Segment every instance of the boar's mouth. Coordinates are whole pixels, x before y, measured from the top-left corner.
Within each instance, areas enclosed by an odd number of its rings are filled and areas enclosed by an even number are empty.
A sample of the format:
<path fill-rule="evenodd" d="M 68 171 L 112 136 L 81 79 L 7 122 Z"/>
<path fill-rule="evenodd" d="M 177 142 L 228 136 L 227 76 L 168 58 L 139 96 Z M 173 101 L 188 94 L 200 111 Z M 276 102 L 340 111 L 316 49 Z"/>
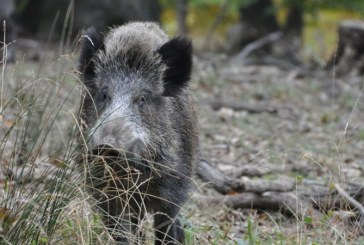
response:
<path fill-rule="evenodd" d="M 94 165 L 106 164 L 117 173 L 121 171 L 127 171 L 131 169 L 136 170 L 143 172 L 147 172 L 149 168 L 148 166 L 148 162 L 141 157 L 137 154 L 130 151 L 126 151 L 121 149 L 116 148 L 111 145 L 103 144 L 97 146 L 91 150 L 91 154 L 90 154 L 92 162 Z"/>
<path fill-rule="evenodd" d="M 110 145 L 104 144 L 103 145 L 99 145 L 94 148 L 91 152 L 92 156 L 96 157 L 100 156 L 98 157 L 112 158 L 116 158 L 120 157 L 120 151 L 114 147 Z"/>

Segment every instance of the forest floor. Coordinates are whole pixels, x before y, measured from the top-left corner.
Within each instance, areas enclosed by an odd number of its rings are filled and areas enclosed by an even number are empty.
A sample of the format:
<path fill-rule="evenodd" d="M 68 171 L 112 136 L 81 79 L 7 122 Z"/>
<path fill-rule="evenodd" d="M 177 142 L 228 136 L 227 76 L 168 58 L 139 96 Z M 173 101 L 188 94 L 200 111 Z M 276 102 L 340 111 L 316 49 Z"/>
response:
<path fill-rule="evenodd" d="M 335 192 L 334 184 L 347 188 L 350 184 L 362 186 L 364 165 L 364 117 L 362 112 L 364 108 L 363 87 L 363 78 L 359 76 L 336 77 L 331 69 L 326 71 L 322 69 L 308 70 L 298 67 L 286 71 L 274 66 L 243 66 L 232 60 L 218 61 L 213 65 L 207 65 L 202 60 L 196 60 L 196 71 L 193 86 L 200 105 L 201 146 L 204 156 L 213 165 L 228 176 L 234 176 L 243 181 L 258 180 L 277 181 L 288 178 L 295 182 L 291 193 L 298 196 L 310 185 L 309 191 L 320 192 L 316 187 L 328 188 L 328 192 Z M 208 232 L 203 236 L 205 240 L 212 241 L 211 232 L 221 240 L 215 244 L 224 244 L 228 241 L 249 241 L 249 244 L 362 244 L 364 240 L 361 226 L 354 225 L 356 213 L 346 200 L 331 196 L 331 205 L 317 205 L 314 210 L 304 206 L 300 216 L 287 217 L 280 212 L 275 212 L 251 208 L 239 209 L 238 205 L 233 209 L 220 205 L 200 204 L 197 225 L 203 224 Z M 235 175 L 244 165 L 272 169 L 261 176 L 254 176 Z M 203 185 L 199 192 L 205 195 L 217 195 L 224 199 L 222 195 Z M 362 187 L 358 187 L 354 192 L 359 202 L 363 203 Z M 217 110 L 213 105 L 221 102 L 226 105 Z M 234 191 L 226 195 L 237 195 Z M 310 197 L 317 193 L 309 193 Z M 239 110 L 239 104 L 244 105 Z"/>
<path fill-rule="evenodd" d="M 244 66 L 223 57 L 196 56 L 191 86 L 198 103 L 199 112 L 201 153 L 208 162 L 223 173 L 242 181 L 278 181 L 284 179 L 293 180 L 294 187 L 289 193 L 299 195 L 303 190 L 317 190 L 316 186 L 334 193 L 336 183 L 344 189 L 364 183 L 364 117 L 363 78 L 358 76 L 336 78 L 334 72 L 317 69 L 313 71 L 299 67 L 287 70 L 272 66 Z M 12 208 L 10 203 L 29 202 L 20 200 L 26 199 L 40 183 L 44 184 L 45 171 L 50 171 L 50 166 L 64 168 L 62 157 L 72 146 L 69 139 L 79 99 L 80 88 L 75 70 L 74 54 L 53 59 L 51 55 L 36 62 L 25 61 L 7 65 L 3 73 L 1 101 L 4 108 L 1 115 L 0 147 L 0 236 L 5 234 L 18 222 L 16 217 L 10 222 L 5 220 L 6 212 Z M 364 238 L 361 226 L 357 224 L 358 214 L 345 198 L 339 200 L 339 204 L 307 208 L 299 215 L 294 212 L 290 215 L 276 210 L 250 208 L 231 207 L 223 203 L 209 202 L 209 197 L 223 198 L 239 194 L 234 191 L 223 194 L 216 191 L 211 184 L 202 181 L 196 176 L 194 180 L 196 184 L 191 198 L 181 210 L 188 244 L 364 244 Z M 270 170 L 258 176 L 235 175 L 243 166 L 253 166 Z M 26 154 L 17 148 L 30 144 L 28 139 L 35 139 L 24 164 L 13 153 Z M 23 137 L 25 143 L 20 144 L 21 133 L 5 134 L 11 129 L 21 128 L 28 125 L 33 132 Z M 45 244 L 63 243 L 44 236 L 40 236 Z M 29 114 L 36 118 L 41 118 L 42 123 L 25 120 Z M 28 181 L 10 181 L 18 178 L 9 176 L 19 174 Z M 25 98 L 31 92 L 35 101 L 27 104 Z M 363 203 L 361 186 L 357 191 L 357 199 Z M 46 133 L 36 133 L 46 129 L 49 122 L 53 122 Z M 220 108 L 214 108 L 215 103 L 226 103 Z M 29 167 L 29 175 L 24 175 L 24 166 Z M 240 109 L 233 106 L 240 103 L 246 106 Z M 16 185 L 27 185 L 26 192 Z M 23 193 L 28 193 L 27 197 L 20 197 Z M 19 163 L 23 170 L 18 173 Z M 269 195 L 268 191 L 258 195 Z M 312 185 L 316 188 L 305 188 Z M 10 168 L 11 174 L 6 173 Z M 41 234 L 48 234 L 42 230 Z"/>

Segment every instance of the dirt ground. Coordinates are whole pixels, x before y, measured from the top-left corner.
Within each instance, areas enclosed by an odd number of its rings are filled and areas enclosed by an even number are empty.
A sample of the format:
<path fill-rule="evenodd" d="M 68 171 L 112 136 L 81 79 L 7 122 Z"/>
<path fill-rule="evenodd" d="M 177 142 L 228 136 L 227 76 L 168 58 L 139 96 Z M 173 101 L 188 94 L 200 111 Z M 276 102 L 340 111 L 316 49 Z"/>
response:
<path fill-rule="evenodd" d="M 303 193 L 314 195 L 319 188 L 335 192 L 334 184 L 338 184 L 345 189 L 357 187 L 358 201 L 362 192 L 364 163 L 364 123 L 363 77 L 335 77 L 333 70 L 325 71 L 321 69 L 310 70 L 299 67 L 288 70 L 284 70 L 274 66 L 244 66 L 225 57 L 211 54 L 209 56 L 197 55 L 194 59 L 194 69 L 191 86 L 199 107 L 200 137 L 201 153 L 215 167 L 227 175 L 243 181 L 256 180 L 276 181 L 286 178 L 294 181 L 294 188 L 288 192 L 298 196 Z M 364 244 L 361 227 L 357 222 L 360 215 L 346 200 L 340 200 L 339 205 L 330 205 L 304 209 L 301 215 L 287 215 L 279 211 L 250 208 L 229 207 L 223 204 L 210 203 L 207 197 L 222 198 L 238 194 L 234 192 L 223 195 L 214 190 L 211 184 L 203 182 L 196 176 L 191 198 L 182 210 L 183 219 L 188 244 Z M 65 105 L 57 115 L 52 131 L 42 140 L 38 140 L 39 150 L 33 162 L 37 164 L 37 171 L 33 171 L 31 176 L 35 179 L 45 177 L 42 173 L 50 165 L 59 167 L 56 161 L 62 157 L 61 150 L 67 143 L 70 122 L 74 122 L 74 114 L 79 101 L 77 79 L 75 68 L 75 55 L 53 58 L 54 55 L 36 62 L 23 61 L 16 64 L 8 64 L 6 68 L 2 101 L 11 101 L 2 113 L 1 140 L 5 137 L 4 132 L 13 126 L 21 111 L 25 111 L 25 103 L 19 102 L 22 94 L 28 93 L 30 88 L 40 101 L 36 106 L 39 110 L 48 111 L 56 110 L 60 104 Z M 12 158 L 11 153 L 17 140 L 9 138 L 2 143 L 2 170 Z M 242 166 L 252 166 L 272 169 L 261 176 L 235 175 Z M 4 171 L 0 177 L 0 196 L 7 192 Z M 217 102 L 223 102 L 227 105 L 216 110 L 213 105 Z M 235 103 L 246 105 L 242 110 L 231 105 Z M 0 198 L 0 203 L 4 204 L 6 200 Z M 39 182 L 29 181 L 27 185 Z M 11 98 L 20 98 L 18 102 Z"/>
<path fill-rule="evenodd" d="M 323 69 L 308 70 L 298 67 L 287 71 L 273 66 L 242 66 L 233 61 L 216 58 L 215 65 L 201 58 L 195 60 L 196 69 L 192 85 L 199 102 L 201 131 L 201 148 L 206 159 L 229 176 L 233 176 L 243 166 L 254 166 L 273 169 L 262 176 L 239 176 L 238 180 L 257 180 L 261 179 L 271 181 L 289 178 L 295 182 L 292 192 L 298 196 L 303 193 L 314 196 L 320 192 L 320 187 L 336 192 L 332 185 L 336 183 L 346 188 L 351 185 L 358 186 L 355 194 L 361 193 L 363 178 L 363 136 L 364 130 L 362 109 L 364 105 L 362 96 L 363 82 L 362 77 L 335 77 L 333 70 L 324 71 Z M 200 204 L 197 224 L 210 228 L 218 245 L 228 241 L 232 244 L 240 244 L 241 239 L 252 244 L 359 244 L 364 242 L 360 226 L 355 226 L 355 213 L 346 200 L 338 200 L 337 196 L 331 198 L 337 200 L 335 205 L 320 205 L 313 210 L 308 207 L 302 212 L 303 217 L 288 217 L 280 213 L 267 210 L 228 208 L 223 205 Z M 199 194 L 223 196 L 205 185 L 200 185 Z M 214 111 L 212 101 L 223 101 L 227 106 Z M 210 233 L 202 238 L 210 242 L 213 240 Z M 240 110 L 235 106 L 240 103 L 249 108 Z M 363 198 L 357 198 L 363 204 Z"/>

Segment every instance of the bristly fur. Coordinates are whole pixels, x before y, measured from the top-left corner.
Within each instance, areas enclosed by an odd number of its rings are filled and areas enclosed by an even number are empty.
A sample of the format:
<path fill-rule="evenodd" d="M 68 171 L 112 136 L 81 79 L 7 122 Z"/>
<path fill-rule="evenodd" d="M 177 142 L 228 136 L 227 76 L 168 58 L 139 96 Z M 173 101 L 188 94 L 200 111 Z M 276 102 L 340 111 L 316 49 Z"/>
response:
<path fill-rule="evenodd" d="M 181 206 L 188 198 L 188 192 L 198 149 L 198 131 L 196 114 L 188 86 L 192 63 L 192 49 L 191 42 L 184 38 L 178 37 L 170 40 L 156 23 L 144 22 L 133 22 L 111 29 L 103 38 L 92 28 L 84 33 L 80 61 L 81 78 L 86 88 L 82 99 L 80 117 L 85 126 L 84 133 L 86 140 L 81 142 L 90 154 L 86 160 L 89 184 L 98 206 L 105 214 L 103 218 L 113 237 L 119 243 L 126 244 L 135 238 L 131 234 L 137 235 L 140 224 L 147 212 L 154 213 L 155 245 L 168 244 L 182 244 L 184 240 L 183 228 L 177 216 Z"/>
<path fill-rule="evenodd" d="M 100 33 L 96 31 L 96 30 L 93 26 L 82 32 L 81 41 L 81 51 L 79 61 L 79 65 L 78 69 L 83 75 L 82 79 L 86 86 L 92 85 L 92 80 L 95 76 L 95 65 L 94 58 L 96 54 L 99 49 L 104 49 L 103 39 Z"/>
<path fill-rule="evenodd" d="M 168 36 L 163 32 L 161 30 L 157 24 L 153 23 L 133 22 L 110 30 L 105 36 L 104 41 L 105 49 L 97 54 L 96 61 L 96 73 L 104 73 L 115 74 L 115 72 L 140 76 L 152 83 L 155 89 L 159 90 L 164 88 L 159 88 L 164 69 L 165 69 L 165 65 L 161 63 L 161 56 L 156 52 L 158 48 L 168 41 Z"/>
<path fill-rule="evenodd" d="M 192 47 L 191 43 L 188 39 L 181 37 L 176 37 L 170 40 L 160 29 L 157 24 L 136 22 L 113 29 L 104 38 L 93 27 L 86 30 L 82 36 L 79 70 L 83 75 L 83 81 L 88 88 L 93 88 L 97 86 L 92 80 L 98 72 L 108 72 L 113 73 L 117 70 L 128 70 L 130 72 L 137 72 L 153 83 L 159 80 L 158 76 L 163 75 L 163 84 L 154 84 L 155 89 L 160 90 L 156 87 L 162 86 L 164 96 L 172 97 L 177 95 L 180 91 L 186 87 L 191 75 L 192 63 Z"/>
<path fill-rule="evenodd" d="M 172 39 L 163 45 L 158 51 L 162 57 L 162 61 L 167 65 L 167 68 L 164 75 L 164 96 L 173 96 L 177 94 L 182 89 L 187 86 L 187 84 L 190 79 L 191 72 L 192 66 L 192 47 L 191 43 L 188 39 L 181 37 L 177 37 Z"/>

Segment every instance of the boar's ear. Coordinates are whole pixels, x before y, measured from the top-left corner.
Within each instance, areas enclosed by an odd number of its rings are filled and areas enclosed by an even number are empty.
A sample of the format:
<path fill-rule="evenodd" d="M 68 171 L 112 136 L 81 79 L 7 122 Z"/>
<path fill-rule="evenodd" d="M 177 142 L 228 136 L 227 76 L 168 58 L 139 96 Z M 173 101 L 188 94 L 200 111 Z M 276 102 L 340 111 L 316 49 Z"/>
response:
<path fill-rule="evenodd" d="M 97 32 L 94 27 L 91 27 L 86 30 L 82 32 L 81 41 L 81 48 L 79 60 L 79 65 L 78 69 L 82 74 L 82 80 L 86 86 L 91 85 L 93 79 L 95 75 L 95 64 L 93 58 L 98 50 L 103 48 L 103 42 L 101 34 Z"/>
<path fill-rule="evenodd" d="M 187 84 L 190 78 L 192 65 L 192 46 L 191 41 L 185 38 L 177 37 L 172 39 L 160 47 L 158 51 L 162 58 L 162 60 L 167 66 L 164 76 L 164 96 L 173 96 L 177 94 L 180 90 L 187 86 Z"/>

